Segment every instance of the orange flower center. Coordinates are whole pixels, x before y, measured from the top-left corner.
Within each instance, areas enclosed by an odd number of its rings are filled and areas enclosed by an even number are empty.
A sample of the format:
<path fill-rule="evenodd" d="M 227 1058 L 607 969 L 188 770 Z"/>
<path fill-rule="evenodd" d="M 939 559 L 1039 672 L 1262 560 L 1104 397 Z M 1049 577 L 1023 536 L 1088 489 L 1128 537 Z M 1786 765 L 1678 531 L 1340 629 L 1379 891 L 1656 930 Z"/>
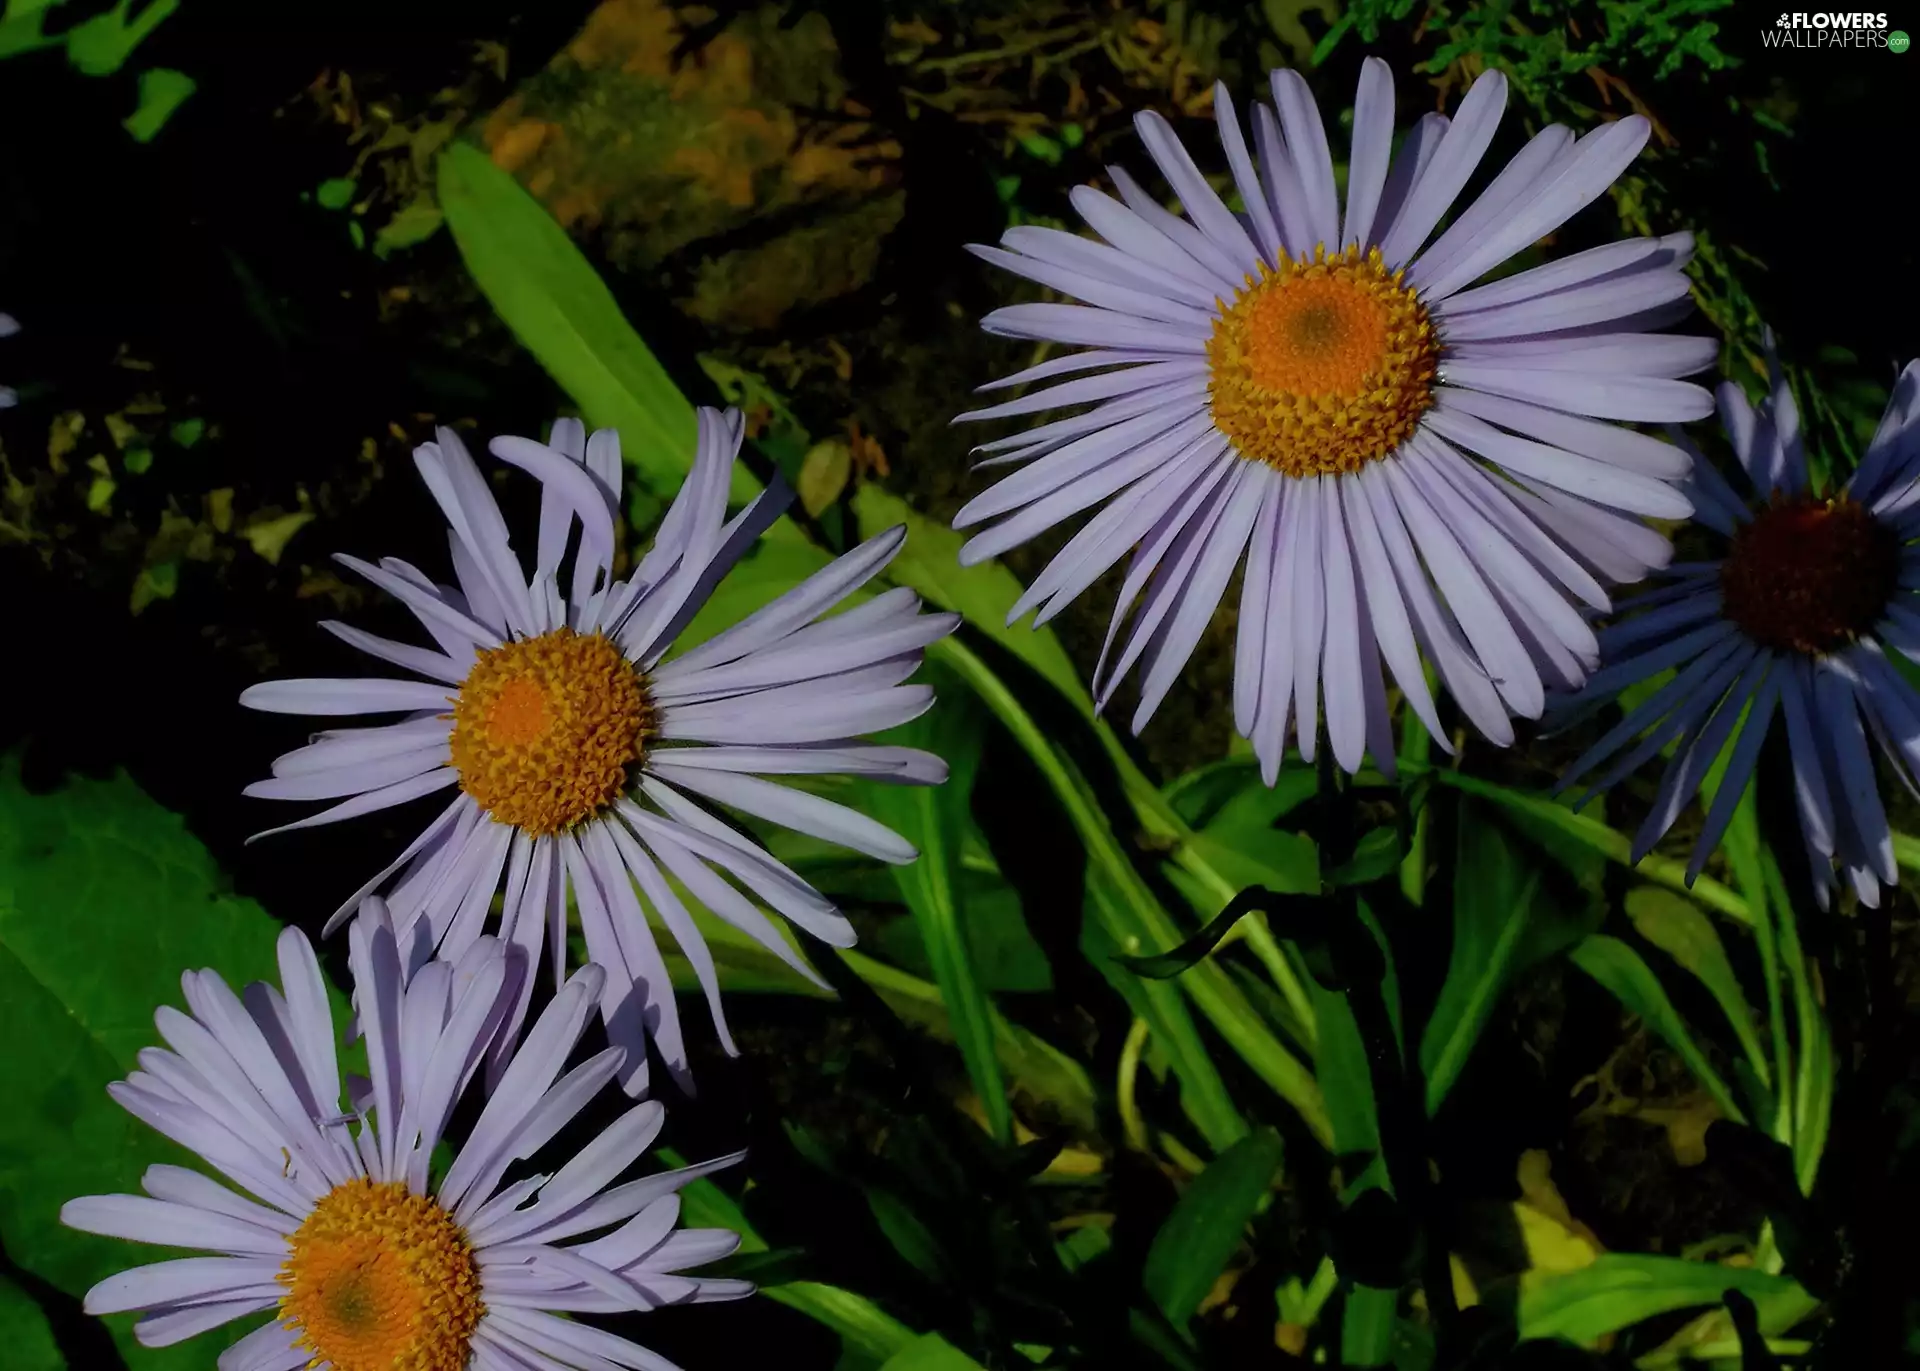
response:
<path fill-rule="evenodd" d="M 656 714 L 640 673 L 608 638 L 561 629 L 480 652 L 456 699 L 450 752 L 463 789 L 497 822 L 513 825 L 537 837 L 560 832 L 594 816 L 626 791 L 629 775 L 655 730 Z"/>
<path fill-rule="evenodd" d="M 1413 433 L 1421 416 L 1432 404 L 1441 348 L 1428 313 L 1400 272 L 1388 273 L 1378 249 L 1351 248 L 1330 257 L 1322 244 L 1310 258 L 1286 259 L 1275 272 L 1262 267 L 1217 318 L 1208 344 L 1212 417 L 1240 454 L 1295 477 L 1355 472 L 1391 453 Z"/>
<path fill-rule="evenodd" d="M 277 1278 L 288 1289 L 280 1304 L 282 1323 L 299 1334 L 296 1345 L 313 1353 L 309 1367 L 329 1365 L 336 1371 L 465 1371 L 471 1339 L 485 1312 L 478 1267 L 466 1234 L 435 1201 L 410 1193 L 402 1183 L 379 1183 L 363 1178 L 346 1182 L 325 1195 L 289 1241 L 291 1251 Z"/>
<path fill-rule="evenodd" d="M 1757 644 L 1777 650 L 1823 656 L 1871 631 L 1898 584 L 1900 547 L 1897 536 L 1861 505 L 1844 496 L 1829 501 L 1806 495 L 1775 497 L 1738 531 L 1719 575 L 1725 615 Z"/>

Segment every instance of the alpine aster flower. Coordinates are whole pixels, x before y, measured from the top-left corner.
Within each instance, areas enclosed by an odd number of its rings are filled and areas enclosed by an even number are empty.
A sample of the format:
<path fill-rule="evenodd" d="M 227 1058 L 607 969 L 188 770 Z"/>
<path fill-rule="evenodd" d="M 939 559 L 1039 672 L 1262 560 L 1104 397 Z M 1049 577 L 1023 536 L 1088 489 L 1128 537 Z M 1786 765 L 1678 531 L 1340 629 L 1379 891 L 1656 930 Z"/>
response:
<path fill-rule="evenodd" d="M 1713 341 L 1647 332 L 1686 312 L 1688 235 L 1615 242 L 1473 288 L 1472 283 L 1560 226 L 1608 188 L 1646 143 L 1648 121 L 1629 116 L 1578 138 L 1563 126 L 1543 129 L 1429 245 L 1493 138 L 1507 93 L 1497 72 L 1476 80 L 1453 120 L 1427 113 L 1393 156 L 1393 82 L 1386 63 L 1369 58 L 1359 81 L 1345 208 L 1339 202 L 1327 136 L 1304 79 L 1291 70 L 1271 75 L 1277 110 L 1255 108 L 1252 159 L 1224 85 L 1215 91 L 1218 132 L 1245 214 L 1226 207 L 1160 115 L 1142 112 L 1135 125 L 1189 217 L 1166 211 L 1122 170 L 1109 169 L 1122 199 L 1082 186 L 1071 201 L 1102 242 L 1039 227 L 1015 227 L 980 257 L 1086 303 L 1012 305 L 982 321 L 989 333 L 1085 347 L 997 382 L 987 390 L 1095 372 L 961 417 L 985 420 L 1091 403 L 1091 409 L 982 446 L 995 463 L 1027 464 L 962 509 L 956 527 L 994 523 L 966 544 L 968 563 L 999 554 L 1104 501 L 1015 606 L 1043 623 L 1132 553 L 1094 685 L 1102 705 L 1135 663 L 1145 663 L 1136 732 L 1163 701 L 1245 555 L 1234 681 L 1235 726 L 1253 742 L 1270 783 L 1282 762 L 1290 720 L 1304 758 L 1314 757 L 1321 695 L 1332 752 L 1346 770 L 1394 759 L 1381 662 L 1436 740 L 1448 747 L 1422 668 L 1422 649 L 1471 722 L 1498 744 L 1512 741 L 1510 713 L 1537 718 L 1549 686 L 1577 686 L 1596 662 L 1597 642 L 1577 604 L 1607 608 L 1602 580 L 1632 581 L 1669 559 L 1669 545 L 1635 516 L 1684 517 L 1684 455 L 1611 421 L 1682 421 L 1710 412 L 1707 391 L 1676 379 L 1712 364 Z M 1140 611 L 1116 659 L 1113 645 L 1141 593 Z"/>
<path fill-rule="evenodd" d="M 700 411 L 697 459 L 649 549 L 628 579 L 611 580 L 621 476 L 617 434 L 560 419 L 547 445 L 520 438 L 495 438 L 491 452 L 539 477 L 543 490 L 534 573 L 525 576 L 486 480 L 450 430 L 416 451 L 416 464 L 448 520 L 457 588 L 437 584 L 405 562 L 337 559 L 409 606 L 439 650 L 394 642 L 333 621 L 323 626 L 362 651 L 427 679 L 280 680 L 248 689 L 243 705 L 298 715 L 404 714 L 401 722 L 331 731 L 274 762 L 272 778 L 247 788 L 257 798 L 342 801 L 273 833 L 351 818 L 453 787 L 460 792 L 409 846 L 338 909 L 330 932 L 372 891 L 384 889 L 402 940 L 420 936 L 455 961 L 474 943 L 505 881 L 500 934 L 538 961 L 544 942 L 561 977 L 569 894 L 577 908 L 589 958 L 605 968 L 602 1008 L 612 1041 L 627 1048 L 622 1083 L 635 1096 L 648 1088 L 647 1038 L 684 1086 L 687 1059 L 670 983 L 642 902 L 671 933 L 702 983 L 722 1042 L 731 1051 L 712 960 L 669 875 L 715 915 L 817 980 L 745 891 L 825 943 L 851 946 L 855 930 L 827 898 L 708 808 L 722 805 L 896 864 L 915 860 L 912 845 L 860 812 L 762 777 L 841 774 L 923 785 L 944 781 L 946 763 L 923 751 L 864 743 L 860 736 L 909 721 L 933 704 L 931 687 L 903 684 L 958 616 L 921 614 L 913 592 L 894 588 L 833 617 L 822 617 L 880 572 L 903 545 L 903 527 L 875 537 L 715 637 L 671 660 L 663 660 L 686 624 L 792 496 L 785 486 L 765 492 L 729 522 L 724 507 L 743 428 L 738 412 Z M 578 525 L 578 547 L 562 593 L 562 563 Z M 531 977 L 513 1021 L 524 1018 Z"/>
<path fill-rule="evenodd" d="M 155 1020 L 170 1049 L 146 1048 L 134 1073 L 108 1090 L 128 1112 L 205 1159 L 230 1185 L 188 1168 L 157 1163 L 142 1178 L 146 1195 L 89 1196 L 67 1202 L 60 1217 L 71 1228 L 132 1241 L 218 1253 L 134 1267 L 101 1281 L 85 1296 L 88 1313 L 142 1312 L 135 1334 L 145 1346 L 167 1346 L 239 1319 L 274 1310 L 274 1317 L 220 1355 L 219 1371 L 393 1371 L 672 1369 L 642 1346 L 561 1314 L 638 1311 L 749 1295 L 747 1283 L 678 1274 L 731 1253 L 739 1240 L 726 1230 L 678 1230 L 680 1187 L 739 1156 L 613 1184 L 651 1145 L 665 1117 L 658 1103 L 637 1103 L 556 1171 L 501 1185 L 511 1164 L 536 1155 L 616 1073 L 624 1051 L 610 1046 L 561 1075 L 600 995 L 604 974 L 591 963 L 573 975 L 533 1026 L 442 1180 L 430 1186 L 430 1160 L 450 1116 L 534 967 L 512 946 L 484 936 L 467 945 L 457 964 L 433 960 L 409 974 L 385 908 L 374 898 L 351 927 L 350 960 L 372 1079 L 349 1078 L 352 1111 L 343 1113 L 334 1027 L 318 962 L 304 934 L 287 929 L 277 944 L 283 986 L 256 984 L 239 996 L 211 969 L 183 975 L 188 1014 L 163 1006 Z"/>
<path fill-rule="evenodd" d="M 1811 490 L 1799 416 L 1790 388 L 1773 362 L 1770 392 L 1757 411 L 1731 381 L 1718 388 L 1721 422 L 1756 497 L 1744 500 L 1698 451 L 1676 434 L 1690 455 L 1696 519 L 1728 539 L 1720 559 L 1670 566 L 1663 585 L 1621 605 L 1622 618 L 1599 634 L 1606 664 L 1565 707 L 1571 716 L 1671 669 L 1676 674 L 1630 711 L 1569 769 L 1563 789 L 1610 760 L 1583 801 L 1612 787 L 1670 743 L 1677 749 L 1632 847 L 1635 862 L 1651 850 L 1700 788 L 1710 767 L 1732 739 L 1725 772 L 1688 865 L 1691 882 L 1726 830 L 1777 714 L 1784 720 L 1801 826 L 1823 907 L 1829 902 L 1836 861 L 1864 904 L 1877 905 L 1880 885 L 1897 882 L 1890 825 L 1879 797 L 1868 733 L 1909 790 L 1920 776 L 1920 698 L 1888 654 L 1920 653 L 1920 360 L 1905 367 L 1869 448 L 1851 478 L 1825 495 Z"/>

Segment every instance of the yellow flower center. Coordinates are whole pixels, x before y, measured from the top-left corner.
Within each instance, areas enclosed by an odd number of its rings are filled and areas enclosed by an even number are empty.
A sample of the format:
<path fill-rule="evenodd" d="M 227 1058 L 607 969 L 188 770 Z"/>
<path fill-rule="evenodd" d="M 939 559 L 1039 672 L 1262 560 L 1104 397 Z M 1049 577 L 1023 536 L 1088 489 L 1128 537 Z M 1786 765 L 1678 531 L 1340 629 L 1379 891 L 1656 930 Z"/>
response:
<path fill-rule="evenodd" d="M 1422 414 L 1431 406 L 1441 347 L 1428 313 L 1400 272 L 1388 272 L 1378 249 L 1351 248 L 1330 257 L 1322 244 L 1310 258 L 1283 260 L 1277 272 L 1262 266 L 1217 318 L 1208 344 L 1212 417 L 1240 454 L 1295 477 L 1356 472 L 1391 453 L 1413 433 Z"/>
<path fill-rule="evenodd" d="M 311 1352 L 310 1368 L 330 1364 L 334 1371 L 465 1371 L 471 1339 L 485 1312 L 478 1267 L 466 1234 L 435 1201 L 410 1193 L 403 1183 L 379 1183 L 363 1178 L 346 1182 L 325 1195 L 289 1241 L 292 1250 L 277 1278 L 288 1289 L 280 1304 L 282 1323 L 299 1334 L 295 1345 Z"/>
<path fill-rule="evenodd" d="M 640 673 L 609 638 L 562 629 L 480 652 L 456 699 L 450 752 L 463 789 L 495 820 L 539 837 L 563 831 L 595 815 L 626 791 L 630 768 L 639 761 L 655 728 L 656 714 Z"/>
<path fill-rule="evenodd" d="M 1900 549 L 1898 537 L 1860 504 L 1844 496 L 1830 501 L 1809 495 L 1776 496 L 1737 532 L 1720 574 L 1724 614 L 1751 639 L 1764 647 L 1810 655 L 1828 654 L 1871 631 L 1898 585 Z"/>

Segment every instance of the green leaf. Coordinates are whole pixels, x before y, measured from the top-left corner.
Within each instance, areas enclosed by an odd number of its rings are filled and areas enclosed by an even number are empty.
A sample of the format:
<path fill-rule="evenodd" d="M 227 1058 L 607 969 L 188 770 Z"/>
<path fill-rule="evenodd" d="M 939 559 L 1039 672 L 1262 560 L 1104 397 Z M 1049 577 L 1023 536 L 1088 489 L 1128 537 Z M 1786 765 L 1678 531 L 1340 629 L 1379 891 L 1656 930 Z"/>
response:
<path fill-rule="evenodd" d="M 77 25 L 66 33 L 67 58 L 75 69 L 89 76 L 104 76 L 116 72 L 145 38 L 178 8 L 180 0 L 147 0 L 134 15 L 136 0 L 119 0 L 112 9 L 99 13 Z"/>
<path fill-rule="evenodd" d="M 1591 935 L 1574 948 L 1570 959 L 1644 1022 L 1648 1029 L 1670 1045 L 1731 1121 L 1745 1123 L 1745 1117 L 1722 1078 L 1714 1071 L 1705 1054 L 1651 969 L 1631 946 L 1604 934 Z"/>
<path fill-rule="evenodd" d="M 1396 873 L 1404 854 L 1405 846 L 1400 831 L 1391 825 L 1370 829 L 1356 844 L 1351 857 L 1328 872 L 1326 878 L 1328 883 L 1338 886 L 1364 885 Z"/>
<path fill-rule="evenodd" d="M 357 185 L 352 177 L 335 177 L 322 182 L 314 193 L 315 201 L 324 209 L 336 211 L 346 208 L 352 201 Z"/>
<path fill-rule="evenodd" d="M 590 426 L 616 428 L 621 434 L 623 458 L 658 495 L 674 494 L 691 465 L 696 434 L 694 408 L 622 314 L 607 287 L 547 210 L 478 147 L 455 141 L 439 155 L 437 192 L 440 206 L 468 268 L 500 317 L 581 409 Z M 736 503 L 750 499 L 760 488 L 745 465 L 735 465 L 731 496 Z M 790 523 L 785 537 L 801 536 Z"/>
<path fill-rule="evenodd" d="M 1399 1291 L 1389 1288 L 1356 1285 L 1347 1294 L 1342 1311 L 1340 1338 L 1340 1361 L 1343 1366 L 1353 1368 L 1379 1367 L 1391 1364 L 1396 1332 Z"/>
<path fill-rule="evenodd" d="M 889 743 L 922 748 L 948 760 L 949 778 L 943 786 L 869 785 L 862 787 L 870 813 L 919 848 L 920 860 L 892 871 L 917 925 L 950 1019 L 950 1028 L 984 1109 L 992 1136 L 1004 1143 L 1012 1140 L 1012 1113 L 995 1053 L 994 1008 L 981 986 L 964 924 L 968 913 L 960 903 L 960 853 L 966 832 L 972 825 L 969 805 L 983 739 L 983 718 L 976 700 L 957 687 L 940 689 L 941 706 L 886 737 Z"/>
<path fill-rule="evenodd" d="M 135 112 L 123 121 L 123 126 L 137 142 L 147 143 L 157 136 L 178 109 L 197 89 L 197 83 L 183 72 L 167 68 L 152 68 L 141 72 L 138 81 L 138 102 Z"/>
<path fill-rule="evenodd" d="M 375 256 L 383 260 L 395 252 L 404 250 L 425 241 L 439 231 L 445 221 L 444 214 L 429 192 L 422 191 L 416 198 L 400 209 L 373 236 L 373 251 Z"/>
<path fill-rule="evenodd" d="M 1269 1189 L 1284 1156 L 1280 1137 L 1268 1129 L 1248 1134 L 1213 1160 L 1184 1192 L 1156 1234 L 1145 1261 L 1142 1280 L 1148 1295 L 1175 1328 L 1185 1327 L 1238 1248 L 1246 1228 Z"/>
<path fill-rule="evenodd" d="M 1791 1279 L 1752 1268 L 1733 1267 L 1660 1256 L 1604 1254 L 1580 1270 L 1524 1280 L 1517 1321 L 1523 1338 L 1564 1338 L 1587 1346 L 1604 1336 L 1656 1316 L 1692 1307 L 1720 1304 L 1727 1290 L 1739 1290 L 1757 1302 L 1803 1292 Z"/>
<path fill-rule="evenodd" d="M 1665 890 L 1645 886 L 1627 893 L 1625 910 L 1640 934 L 1700 980 L 1721 1008 L 1761 1082 L 1771 1087 L 1772 1079 L 1767 1055 L 1760 1041 L 1754 1017 L 1720 937 L 1708 916 L 1690 901 Z"/>
<path fill-rule="evenodd" d="M 953 1347 L 937 1334 L 929 1333 L 916 1338 L 898 1351 L 883 1364 L 881 1371 L 980 1371 L 980 1364 Z"/>
<path fill-rule="evenodd" d="M 1454 789 L 1499 803 L 1516 813 L 1550 828 L 1658 884 L 1691 895 L 1697 902 L 1746 924 L 1753 918 L 1746 901 L 1736 892 L 1710 877 L 1701 876 L 1689 887 L 1685 881 L 1685 862 L 1652 854 L 1636 865 L 1630 861 L 1632 842 L 1627 835 L 1556 800 L 1522 792 L 1447 768 L 1434 768 L 1431 773 L 1438 782 Z"/>
<path fill-rule="evenodd" d="M 45 1314 L 36 1302 L 15 1282 L 0 1275 L 0 1347 L 6 1348 L 6 1364 L 10 1371 L 66 1371 L 66 1362 L 57 1344 Z"/>
<path fill-rule="evenodd" d="M 59 1205 L 82 1194 L 135 1193 L 149 1163 L 196 1164 L 189 1156 L 110 1102 L 104 1087 L 134 1069 L 138 1051 L 159 1041 L 151 1016 L 160 1004 L 181 1004 L 180 973 L 211 966 L 237 989 L 254 980 L 278 980 L 274 943 L 281 926 L 251 901 L 236 896 L 180 818 L 158 806 L 122 775 L 103 780 L 76 779 L 48 795 L 25 791 L 16 759 L 0 759 L 0 1040 L 13 1045 L 0 1059 L 0 1200 L 0 1239 L 10 1260 L 76 1298 L 113 1272 L 179 1254 L 75 1232 L 58 1224 Z M 203 1371 L 232 1337 L 218 1332 L 160 1351 L 139 1348 L 130 1337 L 131 1318 L 107 1320 L 131 1371 Z M 346 1024 L 344 1002 L 335 997 L 336 1024 Z"/>
<path fill-rule="evenodd" d="M 1426 1108 L 1436 1113 L 1458 1077 L 1505 990 L 1522 971 L 1569 946 L 1591 931 L 1584 919 L 1566 917 L 1542 891 L 1539 871 L 1523 861 L 1499 826 L 1463 805 L 1457 846 L 1453 890 L 1453 941 L 1447 974 L 1420 1043 L 1420 1065 L 1426 1081 Z"/>
<path fill-rule="evenodd" d="M 1072 661 L 1050 627 L 1008 626 L 1007 615 L 1024 589 L 1014 575 L 996 560 L 964 567 L 958 557 L 964 538 L 944 525 L 925 518 L 898 497 L 871 483 L 860 486 L 851 503 L 863 539 L 903 523 L 909 530 L 905 546 L 889 569 L 894 582 L 910 587 L 930 602 L 960 615 L 980 631 L 1023 660 L 1090 719 L 1094 717 L 1092 701 Z"/>

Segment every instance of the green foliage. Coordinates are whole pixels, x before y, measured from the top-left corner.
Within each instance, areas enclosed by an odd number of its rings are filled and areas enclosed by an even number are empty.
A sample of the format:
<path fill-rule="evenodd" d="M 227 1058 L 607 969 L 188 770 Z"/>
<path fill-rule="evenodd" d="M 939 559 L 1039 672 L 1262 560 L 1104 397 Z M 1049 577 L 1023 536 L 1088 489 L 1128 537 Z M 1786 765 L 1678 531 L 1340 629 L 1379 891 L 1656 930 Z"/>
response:
<path fill-rule="evenodd" d="M 1277 1134 L 1264 1130 L 1245 1137 L 1214 1159 L 1186 1190 L 1156 1234 L 1145 1260 L 1142 1279 L 1149 1295 L 1172 1326 L 1184 1328 L 1242 1243 L 1243 1231 L 1266 1196 L 1283 1159 L 1283 1147 Z"/>
<path fill-rule="evenodd" d="M 109 1101 L 104 1086 L 134 1070 L 138 1051 L 157 1042 L 153 1008 L 181 1003 L 180 976 L 184 970 L 211 967 L 237 988 L 257 979 L 279 980 L 273 947 L 279 926 L 253 902 L 233 895 L 211 857 L 173 816 L 124 779 L 74 780 L 44 796 L 25 789 L 16 757 L 0 758 L 0 1033 L 11 1046 L 0 1058 L 0 1085 L 10 1105 L 0 1112 L 0 1239 L 10 1260 L 74 1298 L 110 1274 L 150 1259 L 125 1243 L 71 1231 L 58 1223 L 59 1205 L 71 1196 L 138 1192 L 141 1173 L 154 1162 L 186 1164 L 193 1160 Z M 108 1320 L 131 1371 L 205 1368 L 230 1339 L 215 1333 L 171 1348 L 149 1351 L 132 1343 L 129 1318 Z M 336 1003 L 337 1023 L 346 1023 L 344 1004 Z"/>
<path fill-rule="evenodd" d="M 1351 0 L 1314 53 L 1321 62 L 1349 32 L 1368 44 L 1378 40 L 1384 28 L 1416 20 L 1444 37 L 1426 66 L 1437 73 L 1466 58 L 1505 68 L 1527 90 L 1543 90 L 1592 69 L 1629 62 L 1652 67 L 1657 78 L 1665 78 L 1692 64 L 1713 72 L 1737 63 L 1715 43 L 1721 25 L 1713 16 L 1727 16 L 1733 0 L 1496 0 L 1488 4 L 1429 3 L 1425 0 Z"/>

